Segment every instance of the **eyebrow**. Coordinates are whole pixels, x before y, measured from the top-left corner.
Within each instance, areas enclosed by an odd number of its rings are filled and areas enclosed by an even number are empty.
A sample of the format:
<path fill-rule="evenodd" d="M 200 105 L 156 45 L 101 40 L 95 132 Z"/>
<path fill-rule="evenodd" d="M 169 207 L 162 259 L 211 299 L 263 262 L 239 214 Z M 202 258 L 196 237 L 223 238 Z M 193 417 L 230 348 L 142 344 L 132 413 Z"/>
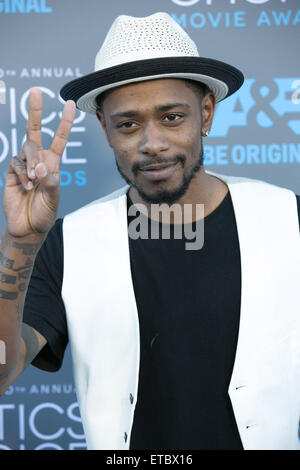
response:
<path fill-rule="evenodd" d="M 154 107 L 155 111 L 160 112 L 165 112 L 177 107 L 191 108 L 189 104 L 185 103 L 181 103 L 177 102 L 178 103 L 173 103 L 167 104 L 160 106 Z M 110 118 L 111 120 L 112 121 L 119 118 L 132 118 L 140 115 L 141 114 L 139 111 L 133 110 L 129 110 L 122 112 L 113 114 Z"/>

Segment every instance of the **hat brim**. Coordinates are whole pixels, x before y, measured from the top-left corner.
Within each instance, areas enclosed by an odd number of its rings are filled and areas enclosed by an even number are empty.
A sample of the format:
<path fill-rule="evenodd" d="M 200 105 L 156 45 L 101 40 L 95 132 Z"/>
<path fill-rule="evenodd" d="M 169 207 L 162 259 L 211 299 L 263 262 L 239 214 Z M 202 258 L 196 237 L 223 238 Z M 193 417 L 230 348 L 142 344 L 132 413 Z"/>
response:
<path fill-rule="evenodd" d="M 223 62 L 207 58 L 197 57 L 185 56 L 183 57 L 172 57 L 148 59 L 125 63 L 91 73 L 73 80 L 64 85 L 60 91 L 60 95 L 65 101 L 70 100 L 75 101 L 77 108 L 83 111 L 95 114 L 97 109 L 96 98 L 98 95 L 109 89 L 136 82 L 162 78 L 176 78 L 189 79 L 205 83 L 208 87 L 216 96 L 216 103 L 231 95 L 241 87 L 244 81 L 244 75 L 236 68 Z"/>

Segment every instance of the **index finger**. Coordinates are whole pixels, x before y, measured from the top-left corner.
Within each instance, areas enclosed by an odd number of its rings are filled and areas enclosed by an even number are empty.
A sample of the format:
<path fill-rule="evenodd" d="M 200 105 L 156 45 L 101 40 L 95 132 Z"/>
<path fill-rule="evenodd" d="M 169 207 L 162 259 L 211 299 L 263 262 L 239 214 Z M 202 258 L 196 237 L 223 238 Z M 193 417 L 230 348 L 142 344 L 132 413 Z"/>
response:
<path fill-rule="evenodd" d="M 68 140 L 75 116 L 76 109 L 75 102 L 71 100 L 68 100 L 65 105 L 60 123 L 52 141 L 50 148 L 50 150 L 60 157 L 62 156 L 64 150 Z"/>
<path fill-rule="evenodd" d="M 27 128 L 26 130 L 27 138 L 35 142 L 39 150 L 43 149 L 42 148 L 42 136 L 41 131 L 42 109 L 42 93 L 40 89 L 35 87 L 30 90 L 29 95 L 29 111 Z"/>

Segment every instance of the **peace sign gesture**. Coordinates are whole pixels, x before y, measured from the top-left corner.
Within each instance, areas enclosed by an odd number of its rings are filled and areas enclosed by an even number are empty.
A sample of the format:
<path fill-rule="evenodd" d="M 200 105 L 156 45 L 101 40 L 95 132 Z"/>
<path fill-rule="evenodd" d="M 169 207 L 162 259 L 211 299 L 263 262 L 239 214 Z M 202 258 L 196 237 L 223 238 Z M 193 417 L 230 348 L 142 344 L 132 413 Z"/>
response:
<path fill-rule="evenodd" d="M 8 233 L 15 237 L 23 237 L 35 233 L 46 234 L 55 222 L 59 202 L 60 184 L 59 178 L 61 157 L 67 143 L 74 119 L 76 110 L 74 101 L 67 101 L 64 108 L 61 121 L 55 134 L 49 149 L 43 149 L 42 142 L 41 124 L 42 116 L 42 94 L 40 89 L 33 87 L 30 91 L 28 124 L 26 129 L 27 139 L 24 144 L 20 155 L 12 158 L 6 176 L 4 194 L 4 211 L 6 216 Z"/>

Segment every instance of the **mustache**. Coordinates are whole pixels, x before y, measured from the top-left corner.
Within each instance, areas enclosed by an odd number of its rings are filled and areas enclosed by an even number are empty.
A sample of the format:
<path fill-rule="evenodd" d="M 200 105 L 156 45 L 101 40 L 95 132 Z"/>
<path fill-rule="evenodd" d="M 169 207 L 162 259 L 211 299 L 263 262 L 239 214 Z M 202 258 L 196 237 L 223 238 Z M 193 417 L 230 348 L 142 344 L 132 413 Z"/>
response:
<path fill-rule="evenodd" d="M 179 154 L 172 158 L 160 158 L 162 157 L 153 158 L 144 162 L 138 162 L 134 164 L 133 163 L 132 170 L 135 175 L 138 171 L 147 169 L 148 166 L 156 164 L 168 164 L 166 165 L 181 163 L 182 167 L 184 167 L 186 161 L 186 157 L 183 155 Z"/>

